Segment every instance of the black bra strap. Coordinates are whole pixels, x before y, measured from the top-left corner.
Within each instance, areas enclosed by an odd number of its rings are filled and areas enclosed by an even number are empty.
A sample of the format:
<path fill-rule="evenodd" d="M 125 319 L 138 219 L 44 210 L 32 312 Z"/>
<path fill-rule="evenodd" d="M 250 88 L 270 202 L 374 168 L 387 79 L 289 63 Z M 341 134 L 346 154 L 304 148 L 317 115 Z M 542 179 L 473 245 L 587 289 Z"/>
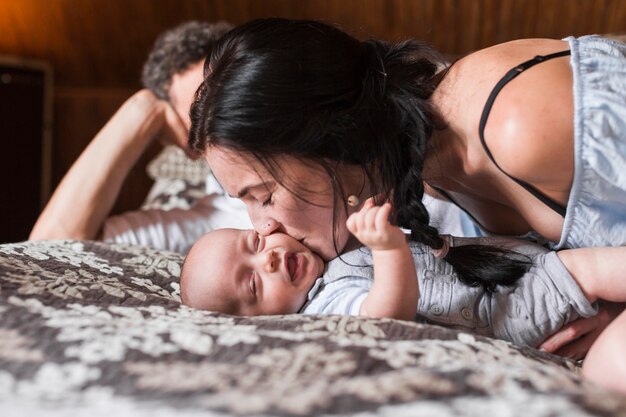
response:
<path fill-rule="evenodd" d="M 566 211 L 566 207 L 564 207 L 544 194 L 531 184 L 514 177 L 505 172 L 495 160 L 486 143 L 484 136 L 484 131 L 490 111 L 497 96 L 504 86 L 522 72 L 541 62 L 551 59 L 570 55 L 570 51 L 567 50 L 543 56 L 538 56 L 521 64 L 510 70 L 501 78 L 492 91 L 488 98 L 482 113 L 479 125 L 479 137 L 487 155 L 499 170 L 524 188 L 545 204 L 563 217 L 565 217 Z"/>

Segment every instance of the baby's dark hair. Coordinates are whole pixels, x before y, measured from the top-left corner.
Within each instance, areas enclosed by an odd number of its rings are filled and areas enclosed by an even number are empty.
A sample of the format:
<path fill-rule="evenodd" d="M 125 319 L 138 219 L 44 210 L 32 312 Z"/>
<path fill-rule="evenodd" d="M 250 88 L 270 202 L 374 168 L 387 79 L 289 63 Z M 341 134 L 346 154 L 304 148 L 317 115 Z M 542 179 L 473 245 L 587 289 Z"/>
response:
<path fill-rule="evenodd" d="M 205 80 L 198 91 L 191 112 L 190 148 L 198 154 L 204 153 L 208 147 L 217 146 L 251 155 L 259 160 L 280 183 L 284 182 L 276 168 L 275 157 L 287 155 L 320 164 L 327 172 L 335 190 L 335 214 L 345 194 L 336 178 L 336 167 L 340 164 L 359 166 L 370 182 L 372 195 L 379 195 L 394 202 L 397 225 L 411 230 L 411 239 L 437 249 L 444 243 L 436 228 L 429 224 L 429 214 L 422 201 L 424 190 L 422 170 L 432 132 L 438 128 L 434 112 L 428 100 L 436 87 L 435 75 L 444 63 L 443 58 L 427 44 L 413 40 L 395 44 L 376 40 L 361 42 L 336 27 L 316 21 L 270 18 L 256 20 L 235 28 L 220 40 L 205 63 Z M 491 292 L 498 285 L 512 285 L 530 266 L 528 259 L 508 250 L 478 245 L 451 247 L 446 258 L 467 285 L 481 285 Z"/>

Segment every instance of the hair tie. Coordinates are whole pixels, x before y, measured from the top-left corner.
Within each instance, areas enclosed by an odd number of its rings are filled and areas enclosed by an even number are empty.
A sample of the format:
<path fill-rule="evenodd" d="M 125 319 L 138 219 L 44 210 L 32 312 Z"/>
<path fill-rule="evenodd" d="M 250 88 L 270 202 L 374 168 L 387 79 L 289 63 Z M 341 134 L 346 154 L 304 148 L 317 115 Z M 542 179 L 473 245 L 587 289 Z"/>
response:
<path fill-rule="evenodd" d="M 450 246 L 449 239 L 450 235 L 442 235 L 440 236 L 443 241 L 443 245 L 438 249 L 432 249 L 432 253 L 435 257 L 440 258 L 445 258 L 447 255 L 449 251 Z"/>

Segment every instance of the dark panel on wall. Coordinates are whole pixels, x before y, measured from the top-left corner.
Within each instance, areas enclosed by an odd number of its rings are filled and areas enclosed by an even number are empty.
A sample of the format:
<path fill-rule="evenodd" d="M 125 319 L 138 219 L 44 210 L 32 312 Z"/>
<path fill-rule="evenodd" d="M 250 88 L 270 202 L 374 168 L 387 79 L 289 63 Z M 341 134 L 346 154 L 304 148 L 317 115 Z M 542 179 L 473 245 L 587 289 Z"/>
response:
<path fill-rule="evenodd" d="M 43 150 L 45 146 L 44 131 L 46 88 L 46 74 L 41 70 L 10 64 L 0 63 L 0 130 L 3 139 L 2 152 L 0 156 L 0 177 L 3 181 L 2 186 L 3 199 L 0 205 L 0 243 L 13 242 L 26 240 L 32 226 L 38 215 L 42 202 L 42 187 L 44 187 L 44 167 Z"/>

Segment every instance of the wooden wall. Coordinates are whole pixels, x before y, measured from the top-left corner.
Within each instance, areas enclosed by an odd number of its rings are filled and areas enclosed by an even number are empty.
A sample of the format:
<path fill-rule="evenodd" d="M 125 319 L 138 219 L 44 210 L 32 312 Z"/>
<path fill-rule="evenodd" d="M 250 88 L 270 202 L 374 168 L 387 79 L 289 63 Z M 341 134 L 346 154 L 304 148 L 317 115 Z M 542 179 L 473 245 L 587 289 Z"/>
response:
<path fill-rule="evenodd" d="M 569 35 L 626 31 L 626 0 L 0 0 L 0 53 L 47 60 L 55 69 L 55 115 L 53 157 L 53 186 L 57 183 L 73 161 L 101 126 L 122 102 L 138 88 L 141 65 L 155 38 L 160 32 L 183 21 L 192 19 L 213 21 L 224 20 L 237 24 L 259 17 L 275 16 L 320 19 L 337 23 L 356 36 L 362 38 L 372 37 L 393 40 L 414 37 L 428 40 L 445 53 L 462 54 L 500 42 L 523 37 L 548 37 L 559 38 Z M 124 196 L 117 210 L 125 209 L 136 204 L 141 193 L 133 192 Z M 147 187 L 147 180 L 139 178 L 132 187 Z"/>

